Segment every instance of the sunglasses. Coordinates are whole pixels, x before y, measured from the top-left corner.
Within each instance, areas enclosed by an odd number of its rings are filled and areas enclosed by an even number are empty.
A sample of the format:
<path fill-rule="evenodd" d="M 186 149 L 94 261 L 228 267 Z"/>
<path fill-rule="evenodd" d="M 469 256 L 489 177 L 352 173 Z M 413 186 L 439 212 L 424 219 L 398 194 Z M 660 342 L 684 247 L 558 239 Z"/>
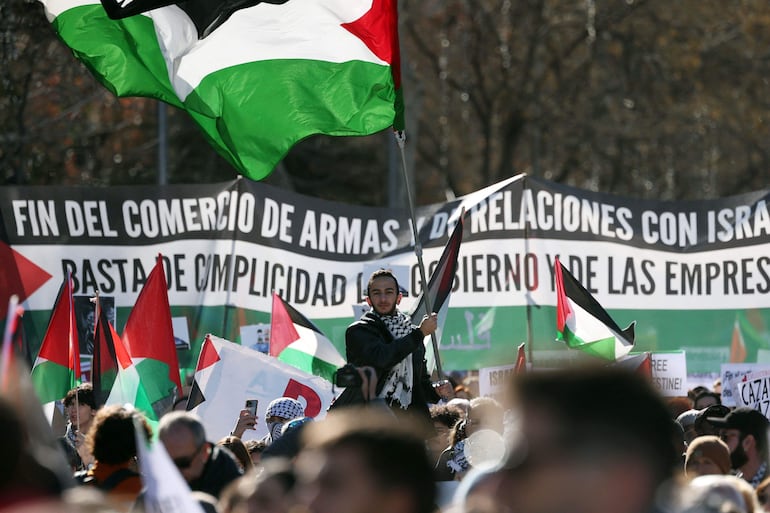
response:
<path fill-rule="evenodd" d="M 176 467 L 181 470 L 189 468 L 202 449 L 205 445 L 204 443 L 196 449 L 194 453 L 190 456 L 175 458 L 172 460 Z"/>

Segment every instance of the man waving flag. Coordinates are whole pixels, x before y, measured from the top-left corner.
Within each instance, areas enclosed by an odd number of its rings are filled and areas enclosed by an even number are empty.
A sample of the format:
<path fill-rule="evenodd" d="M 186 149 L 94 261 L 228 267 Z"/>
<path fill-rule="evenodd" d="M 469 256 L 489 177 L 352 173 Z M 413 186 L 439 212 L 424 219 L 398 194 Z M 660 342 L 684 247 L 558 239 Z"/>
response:
<path fill-rule="evenodd" d="M 314 134 L 341 135 L 368 135 L 390 127 L 403 128 L 398 45 L 396 0 L 295 0 L 264 2 L 222 2 L 228 9 L 190 9 L 193 0 L 170 6 L 168 0 L 143 0 L 137 3 L 153 10 L 116 20 L 110 19 L 99 0 L 40 0 L 55 30 L 73 52 L 109 90 L 118 96 L 144 96 L 159 99 L 187 111 L 197 122 L 213 146 L 247 177 L 258 180 L 268 175 L 296 141 Z M 134 3 L 104 0 L 105 5 L 117 4 L 116 10 Z"/>

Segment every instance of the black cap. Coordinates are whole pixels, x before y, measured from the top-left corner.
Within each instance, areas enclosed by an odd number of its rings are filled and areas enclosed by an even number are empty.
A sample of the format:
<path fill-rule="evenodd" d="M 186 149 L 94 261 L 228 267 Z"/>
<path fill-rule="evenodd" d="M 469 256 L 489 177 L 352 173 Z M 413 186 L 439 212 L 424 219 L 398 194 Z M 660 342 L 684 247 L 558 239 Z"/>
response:
<path fill-rule="evenodd" d="M 756 438 L 762 437 L 764 440 L 767 436 L 767 431 L 770 421 L 763 415 L 759 411 L 749 407 L 738 407 L 733 410 L 724 417 L 707 417 L 707 420 L 712 424 L 721 428 L 732 429 L 738 429 L 741 433 L 753 435 Z"/>
<path fill-rule="evenodd" d="M 731 411 L 729 407 L 721 404 L 717 404 L 706 407 L 700 411 L 695 420 L 694 425 L 696 432 L 701 432 L 709 428 L 706 426 L 719 427 L 712 424 L 709 420 L 709 418 L 722 418 L 727 416 Z"/>

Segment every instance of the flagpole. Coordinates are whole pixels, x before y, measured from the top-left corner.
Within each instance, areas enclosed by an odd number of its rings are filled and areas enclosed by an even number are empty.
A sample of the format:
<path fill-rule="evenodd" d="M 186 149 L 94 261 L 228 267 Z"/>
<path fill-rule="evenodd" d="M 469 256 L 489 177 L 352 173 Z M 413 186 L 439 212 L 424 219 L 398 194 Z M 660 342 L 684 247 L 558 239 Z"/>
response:
<path fill-rule="evenodd" d="M 422 255 L 422 246 L 419 238 L 415 220 L 413 199 L 407 171 L 405 152 L 405 133 L 401 130 L 395 130 L 394 135 L 399 148 L 401 164 L 409 210 L 409 218 L 414 240 L 414 250 L 418 263 L 423 294 L 423 299 L 427 315 L 432 314 L 432 306 L 428 291 L 428 285 Z M 437 374 L 439 379 L 444 379 L 444 375 L 441 362 L 438 345 L 435 332 L 431 333 L 431 342 L 433 348 Z"/>
<path fill-rule="evenodd" d="M 528 292 L 525 297 L 526 303 L 525 307 L 527 336 L 527 344 L 528 359 L 531 365 L 534 363 L 532 354 L 533 350 L 532 318 L 532 304 L 531 293 Z M 524 274 L 526 275 L 527 271 L 526 258 L 529 253 L 529 244 L 528 223 L 525 222 L 523 229 L 525 255 L 524 262 Z M 524 179 L 523 189 L 526 187 L 526 176 Z"/>
<path fill-rule="evenodd" d="M 221 336 L 229 340 L 230 338 L 227 329 L 230 319 L 230 313 L 234 307 L 232 303 L 232 294 L 233 284 L 235 277 L 235 250 L 237 235 L 238 234 L 234 233 L 231 240 L 230 259 L 230 267 L 228 279 L 228 284 L 223 318 L 222 331 Z M 235 210 L 233 214 L 237 220 L 239 214 L 240 198 L 240 185 L 242 176 L 239 175 L 236 180 L 236 189 L 238 192 L 238 197 Z M 238 231 L 237 222 L 233 225 L 235 231 Z"/>
<path fill-rule="evenodd" d="M 2 374 L 2 390 L 8 390 L 9 380 L 9 376 L 12 354 L 12 345 L 11 340 L 13 336 L 14 322 L 18 305 L 18 296 L 14 294 L 9 299 L 7 314 L 2 344 L 2 353 L 0 357 L 0 371 Z"/>

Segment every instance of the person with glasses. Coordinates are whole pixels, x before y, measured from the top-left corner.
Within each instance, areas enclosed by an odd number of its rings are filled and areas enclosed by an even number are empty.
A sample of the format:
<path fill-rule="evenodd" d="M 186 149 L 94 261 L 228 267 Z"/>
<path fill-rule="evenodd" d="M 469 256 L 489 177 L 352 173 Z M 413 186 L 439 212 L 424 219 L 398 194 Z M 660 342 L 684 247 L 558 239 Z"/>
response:
<path fill-rule="evenodd" d="M 161 417 L 158 427 L 159 438 L 176 466 L 193 491 L 201 491 L 218 498 L 224 487 L 243 474 L 234 456 L 226 448 L 207 442 L 205 428 L 196 415 L 187 412 L 175 411 Z"/>
<path fill-rule="evenodd" d="M 733 469 L 740 472 L 742 477 L 755 488 L 759 485 L 764 478 L 770 476 L 768 472 L 768 445 L 767 430 L 770 425 L 767 418 L 757 410 L 749 407 L 737 407 L 724 417 L 720 418 L 709 417 L 708 421 L 720 428 L 720 437 L 727 445 L 730 450 L 731 465 Z"/>

